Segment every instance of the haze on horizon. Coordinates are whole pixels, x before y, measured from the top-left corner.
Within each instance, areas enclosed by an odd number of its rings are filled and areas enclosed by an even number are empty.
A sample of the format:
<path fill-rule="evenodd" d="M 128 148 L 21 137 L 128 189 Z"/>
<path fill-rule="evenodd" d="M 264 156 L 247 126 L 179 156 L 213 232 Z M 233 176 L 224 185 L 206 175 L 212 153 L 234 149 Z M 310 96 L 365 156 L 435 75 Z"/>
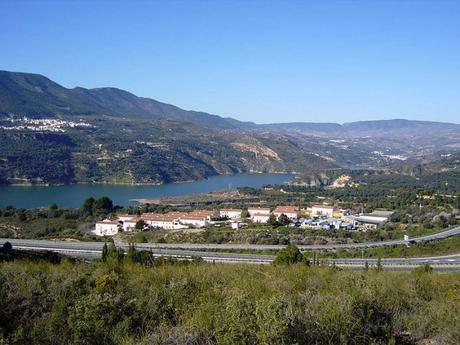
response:
<path fill-rule="evenodd" d="M 80 86 L 88 88 L 112 86 L 190 110 L 198 110 L 258 123 L 289 122 L 345 122 L 367 120 L 401 118 L 459 123 L 460 103 L 460 2 L 434 1 L 407 2 L 399 1 L 363 2 L 332 1 L 316 2 L 235 1 L 209 2 L 202 1 L 142 2 L 56 2 L 8 1 L 0 2 L 0 39 L 2 46 L 0 69 L 42 74 L 69 88 Z"/>

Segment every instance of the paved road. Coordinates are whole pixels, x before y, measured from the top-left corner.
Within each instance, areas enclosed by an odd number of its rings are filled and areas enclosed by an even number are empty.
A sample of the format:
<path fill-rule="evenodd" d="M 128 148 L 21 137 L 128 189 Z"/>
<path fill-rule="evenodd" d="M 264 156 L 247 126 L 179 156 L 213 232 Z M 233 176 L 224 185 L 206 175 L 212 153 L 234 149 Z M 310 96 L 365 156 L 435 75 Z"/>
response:
<path fill-rule="evenodd" d="M 179 244 L 144 244 L 135 244 L 140 249 L 151 250 L 154 256 L 165 256 L 183 259 L 190 259 L 194 257 L 200 257 L 209 262 L 265 264 L 271 263 L 274 259 L 275 255 L 264 255 L 199 251 L 199 249 L 255 249 L 260 250 L 275 249 L 279 250 L 285 246 L 245 245 Z M 37 240 L 7 239 L 0 239 L 0 244 L 9 241 L 16 249 L 43 250 L 50 250 L 67 255 L 86 258 L 90 259 L 100 257 L 103 243 L 99 242 L 80 242 Z M 406 269 L 427 263 L 441 270 L 460 270 L 460 254 L 420 258 L 387 258 L 381 260 L 382 265 L 389 268 Z M 402 240 L 391 241 L 345 245 L 301 246 L 302 249 L 364 248 L 371 247 L 407 244 Z M 342 267 L 353 268 L 363 268 L 366 262 L 371 266 L 378 264 L 376 259 L 360 258 L 352 259 L 327 259 L 321 260 L 327 264 L 335 264 Z M 460 226 L 435 234 L 412 239 L 415 242 L 430 241 L 453 236 L 460 235 Z M 129 244 L 123 243 L 116 243 L 117 247 L 127 248 Z"/>
<path fill-rule="evenodd" d="M 285 247 L 284 245 L 258 245 L 236 244 L 203 244 L 177 243 L 136 243 L 137 248 L 150 250 L 155 249 L 214 250 L 279 250 Z M 55 248 L 68 249 L 77 249 L 100 250 L 104 244 L 100 242 L 75 242 L 63 241 L 41 240 L 5 239 L 0 239 L 0 244 L 8 241 L 17 246 L 23 246 L 36 247 L 43 246 L 51 249 Z M 400 245 L 404 245 L 409 244 L 403 240 L 392 240 L 386 241 L 347 244 L 304 245 L 297 246 L 302 250 L 339 249 L 353 249 Z M 460 225 L 431 235 L 413 238 L 410 241 L 416 243 L 420 242 L 437 240 L 460 235 Z M 127 248 L 129 244 L 120 242 L 115 242 L 117 247 Z"/>
<path fill-rule="evenodd" d="M 275 259 L 274 255 L 243 254 L 237 253 L 207 252 L 190 250 L 162 249 L 155 248 L 150 250 L 154 256 L 174 257 L 180 259 L 191 259 L 195 257 L 199 257 L 208 262 L 225 263 L 270 264 Z M 384 267 L 392 269 L 409 270 L 426 263 L 439 270 L 460 271 L 460 254 L 453 255 L 417 258 L 390 258 L 382 259 L 381 263 Z M 50 250 L 70 256 L 91 259 L 97 258 L 101 256 L 101 246 L 99 242 L 92 247 L 79 248 L 78 246 L 65 246 L 65 248 L 58 245 L 49 246 L 39 241 L 40 245 L 21 242 L 21 244 L 16 243 L 13 239 L 13 246 L 17 249 L 40 250 Z M 367 262 L 370 267 L 377 265 L 378 259 L 368 258 L 354 258 L 352 259 L 321 259 L 321 263 L 330 265 L 334 264 L 340 267 L 358 269 L 362 269 Z"/>

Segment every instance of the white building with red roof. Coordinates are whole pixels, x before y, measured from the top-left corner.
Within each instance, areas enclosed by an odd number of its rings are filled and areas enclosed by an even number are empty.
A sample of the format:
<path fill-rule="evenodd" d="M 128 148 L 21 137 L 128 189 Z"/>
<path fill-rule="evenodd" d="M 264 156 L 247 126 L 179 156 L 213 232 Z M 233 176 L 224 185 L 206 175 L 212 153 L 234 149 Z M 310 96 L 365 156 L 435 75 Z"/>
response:
<path fill-rule="evenodd" d="M 105 219 L 105 220 L 97 222 L 96 223 L 94 233 L 98 236 L 112 236 L 118 233 L 120 224 L 117 220 L 113 220 Z"/>
<path fill-rule="evenodd" d="M 222 209 L 219 211 L 220 217 L 227 217 L 234 220 L 236 219 L 240 219 L 242 210 L 240 209 Z"/>
<path fill-rule="evenodd" d="M 119 219 L 123 224 L 123 230 L 126 231 L 133 231 L 137 222 L 142 219 L 140 216 L 135 215 L 131 215 L 131 217 L 130 218 L 126 217 L 119 217 Z"/>
<path fill-rule="evenodd" d="M 164 214 L 156 213 L 144 213 L 141 217 L 148 225 L 154 228 L 160 228 L 170 230 L 176 230 L 185 228 L 187 227 L 180 223 L 180 218 L 184 213 L 180 213 L 173 212 Z"/>
<path fill-rule="evenodd" d="M 312 216 L 320 216 L 333 217 L 336 207 L 328 205 L 313 205 L 312 208 Z"/>
<path fill-rule="evenodd" d="M 295 206 L 277 206 L 273 212 L 277 219 L 283 214 L 287 216 L 290 220 L 296 220 L 298 217 L 298 208 Z"/>
<path fill-rule="evenodd" d="M 270 217 L 270 213 L 256 213 L 252 214 L 251 218 L 254 223 L 266 223 L 269 221 Z"/>
<path fill-rule="evenodd" d="M 258 207 L 248 207 L 248 211 L 251 217 L 251 218 L 256 214 L 261 214 L 270 215 L 271 211 L 270 208 Z"/>

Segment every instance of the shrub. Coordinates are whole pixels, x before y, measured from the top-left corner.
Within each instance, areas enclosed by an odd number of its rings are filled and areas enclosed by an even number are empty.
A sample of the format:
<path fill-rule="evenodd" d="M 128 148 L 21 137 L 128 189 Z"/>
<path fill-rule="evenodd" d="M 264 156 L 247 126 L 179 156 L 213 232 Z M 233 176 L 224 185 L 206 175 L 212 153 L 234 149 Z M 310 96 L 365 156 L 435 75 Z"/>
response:
<path fill-rule="evenodd" d="M 278 253 L 274 262 L 275 265 L 287 265 L 294 264 L 302 262 L 305 262 L 305 258 L 297 246 L 293 245 L 288 245 L 282 250 Z"/>

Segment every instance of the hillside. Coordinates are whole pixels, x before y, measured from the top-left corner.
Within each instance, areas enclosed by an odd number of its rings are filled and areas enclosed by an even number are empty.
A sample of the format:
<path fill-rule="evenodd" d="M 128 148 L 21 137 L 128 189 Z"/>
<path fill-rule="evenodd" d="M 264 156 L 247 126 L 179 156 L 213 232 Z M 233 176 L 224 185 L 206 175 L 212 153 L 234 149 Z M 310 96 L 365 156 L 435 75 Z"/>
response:
<path fill-rule="evenodd" d="M 422 121 L 399 119 L 393 119 L 391 120 L 381 120 L 367 121 L 347 122 L 343 124 L 333 123 L 317 123 L 307 122 L 285 123 L 279 123 L 260 125 L 263 129 L 303 133 L 303 134 L 330 137 L 338 136 L 353 137 L 373 136 L 380 137 L 384 137 L 390 135 L 393 139 L 410 136 L 417 138 L 419 137 L 432 135 L 436 138 L 442 134 L 453 134 L 458 141 L 460 133 L 460 124 L 448 123 L 429 121 Z"/>
<path fill-rule="evenodd" d="M 0 175 L 3 183 L 63 183 L 86 182 L 127 183 L 159 183 L 195 180 L 218 174 L 229 174 L 241 172 L 285 172 L 335 168 L 337 164 L 312 153 L 305 144 L 297 143 L 285 135 L 272 135 L 205 129 L 201 126 L 170 120 L 139 120 L 89 116 L 85 120 L 86 127 L 63 127 L 62 131 L 34 130 L 18 126 L 5 130 L 0 130 Z M 295 153 L 295 160 L 291 153 Z"/>
<path fill-rule="evenodd" d="M 412 173 L 421 164 L 443 169 L 443 157 L 460 152 L 460 125 L 434 122 L 400 120 L 366 121 L 341 124 L 329 123 L 286 123 L 261 125 L 194 111 L 189 111 L 151 99 L 138 97 L 128 92 L 113 88 L 86 89 L 79 87 L 68 89 L 41 75 L 0 71 L 0 183 L 64 183 L 87 182 L 116 183 L 159 183 L 194 180 L 218 174 L 228 174 L 242 172 L 296 172 L 311 184 L 326 183 L 339 169 L 387 169 Z"/>
<path fill-rule="evenodd" d="M 285 266 L 249 266 L 178 262 L 159 258 L 141 264 L 133 263 L 149 257 L 147 251 L 133 259 L 131 255 L 119 263 L 111 256 L 106 262 L 49 264 L 45 262 L 18 261 L 0 264 L 0 303 L 1 309 L 0 340 L 7 344 L 60 344 L 64 338 L 70 344 L 247 344 L 447 344 L 458 344 L 460 333 L 458 312 L 460 312 L 458 273 L 437 274 L 425 272 L 421 269 L 414 273 L 377 271 L 372 269 L 362 272 L 325 267 Z"/>
<path fill-rule="evenodd" d="M 68 89 L 39 74 L 35 74 L 0 71 L 0 115 L 12 114 L 31 117 L 51 117 L 65 115 L 83 116 L 94 115 L 107 115 L 117 117 L 135 117 L 149 119 L 172 119 L 199 124 L 216 128 L 238 128 L 244 125 L 251 125 L 229 118 L 223 118 L 219 116 L 197 111 L 187 111 L 175 106 L 147 98 L 138 97 L 126 91 L 111 87 L 91 89 L 79 87 Z"/>

